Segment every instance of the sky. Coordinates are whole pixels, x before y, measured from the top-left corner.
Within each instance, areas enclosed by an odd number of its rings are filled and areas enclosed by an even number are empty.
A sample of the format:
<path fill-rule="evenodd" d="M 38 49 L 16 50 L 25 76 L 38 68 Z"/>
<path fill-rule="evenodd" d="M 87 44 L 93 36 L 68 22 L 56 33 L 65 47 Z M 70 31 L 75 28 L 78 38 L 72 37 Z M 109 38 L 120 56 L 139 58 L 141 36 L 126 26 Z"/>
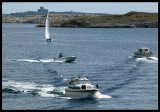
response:
<path fill-rule="evenodd" d="M 59 12 L 72 11 L 77 12 L 94 13 L 100 13 L 117 14 L 124 14 L 131 11 L 146 12 L 154 12 L 158 13 L 158 2 L 2 2 L 2 14 L 7 14 L 19 12 L 33 11 L 37 11 L 41 6 L 50 11 Z"/>

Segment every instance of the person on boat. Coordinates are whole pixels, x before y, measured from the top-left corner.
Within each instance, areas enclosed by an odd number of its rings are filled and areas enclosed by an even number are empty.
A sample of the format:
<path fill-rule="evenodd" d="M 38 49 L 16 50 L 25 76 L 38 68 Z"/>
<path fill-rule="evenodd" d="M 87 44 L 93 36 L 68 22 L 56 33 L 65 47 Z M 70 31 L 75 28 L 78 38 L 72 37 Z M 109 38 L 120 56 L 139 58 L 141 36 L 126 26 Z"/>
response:
<path fill-rule="evenodd" d="M 61 53 L 59 53 L 59 58 L 63 57 L 63 54 Z"/>
<path fill-rule="evenodd" d="M 99 88 L 97 83 L 96 86 L 97 90 Z"/>

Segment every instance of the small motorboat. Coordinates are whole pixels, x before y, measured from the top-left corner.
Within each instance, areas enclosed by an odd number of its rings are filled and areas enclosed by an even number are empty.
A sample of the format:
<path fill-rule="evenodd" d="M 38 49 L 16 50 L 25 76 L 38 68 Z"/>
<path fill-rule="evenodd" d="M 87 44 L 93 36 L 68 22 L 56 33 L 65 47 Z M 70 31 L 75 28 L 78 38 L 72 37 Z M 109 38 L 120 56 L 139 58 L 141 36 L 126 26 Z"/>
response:
<path fill-rule="evenodd" d="M 139 48 L 138 50 L 134 52 L 134 56 L 138 58 L 149 57 L 150 57 L 154 54 L 148 49 L 150 48 Z"/>
<path fill-rule="evenodd" d="M 98 91 L 98 85 L 96 85 L 96 87 L 90 83 L 90 82 L 85 76 L 84 78 L 78 77 L 80 78 L 75 78 L 70 81 L 69 84 L 65 89 L 65 95 L 68 97 L 81 97 L 85 96 L 90 97 L 94 97 L 94 96 Z"/>
<path fill-rule="evenodd" d="M 54 61 L 63 62 L 72 62 L 78 57 L 74 56 L 70 56 L 72 57 L 61 57 L 53 58 Z"/>

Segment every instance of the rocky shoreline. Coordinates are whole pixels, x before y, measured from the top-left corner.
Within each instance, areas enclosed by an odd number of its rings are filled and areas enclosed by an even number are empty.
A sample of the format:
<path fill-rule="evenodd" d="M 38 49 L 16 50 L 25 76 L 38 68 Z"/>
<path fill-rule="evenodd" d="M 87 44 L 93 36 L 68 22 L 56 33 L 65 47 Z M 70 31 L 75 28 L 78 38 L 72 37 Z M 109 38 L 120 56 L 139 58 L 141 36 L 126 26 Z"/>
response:
<path fill-rule="evenodd" d="M 111 26 L 113 25 L 99 26 L 85 26 L 85 27 L 73 25 L 74 26 L 60 26 L 52 25 L 49 27 L 58 27 L 73 28 L 158 28 L 158 22 L 155 22 L 151 23 L 140 23 L 142 24 L 137 23 L 128 25 L 123 24 L 125 25 L 115 25 Z M 44 24 L 40 24 L 35 27 L 45 27 L 45 25 Z"/>
<path fill-rule="evenodd" d="M 151 13 L 141 12 L 137 12 L 131 11 L 133 12 L 129 12 L 123 15 L 109 15 L 105 16 L 88 14 L 72 14 L 50 14 L 50 26 L 52 27 L 56 27 L 81 28 L 158 28 L 158 13 Z M 44 27 L 45 25 L 46 14 L 42 15 L 29 15 L 22 17 L 17 17 L 13 16 L 9 17 L 2 17 L 2 23 L 31 23 L 40 24 L 36 26 L 39 27 Z"/>
<path fill-rule="evenodd" d="M 10 16 L 6 17 L 2 17 L 2 23 L 30 23 L 43 24 L 45 23 L 46 15 L 47 14 L 43 14 L 39 15 L 29 15 L 22 17 Z M 85 17 L 89 17 L 96 16 L 98 15 L 86 14 L 50 14 L 50 24 L 52 24 L 54 22 L 64 21 L 74 18 L 79 17 L 83 17 L 81 18 Z"/>

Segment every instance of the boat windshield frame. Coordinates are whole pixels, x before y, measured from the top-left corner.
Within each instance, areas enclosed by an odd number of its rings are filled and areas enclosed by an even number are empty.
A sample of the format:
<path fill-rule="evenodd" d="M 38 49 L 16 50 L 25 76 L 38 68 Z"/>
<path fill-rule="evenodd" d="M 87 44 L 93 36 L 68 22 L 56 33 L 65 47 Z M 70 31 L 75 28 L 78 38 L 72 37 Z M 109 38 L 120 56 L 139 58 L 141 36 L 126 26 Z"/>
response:
<path fill-rule="evenodd" d="M 139 50 L 144 50 L 147 51 L 145 50 L 149 51 L 151 49 L 147 48 L 139 48 Z"/>
<path fill-rule="evenodd" d="M 91 84 L 89 80 L 82 80 L 78 81 L 71 81 L 70 85 L 71 84 L 75 85 L 80 84 Z"/>

